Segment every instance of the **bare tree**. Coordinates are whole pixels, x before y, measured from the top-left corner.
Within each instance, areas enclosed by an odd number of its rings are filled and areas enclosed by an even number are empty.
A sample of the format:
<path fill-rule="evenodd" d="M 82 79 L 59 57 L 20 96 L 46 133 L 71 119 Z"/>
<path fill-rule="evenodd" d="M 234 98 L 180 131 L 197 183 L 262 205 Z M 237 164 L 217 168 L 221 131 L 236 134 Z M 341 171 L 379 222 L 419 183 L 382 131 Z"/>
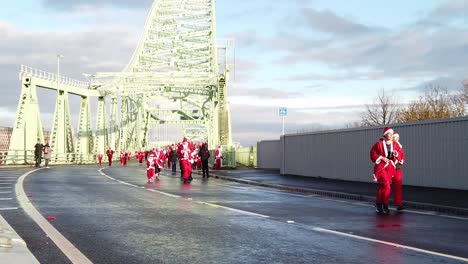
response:
<path fill-rule="evenodd" d="M 430 86 L 424 95 L 419 97 L 419 100 L 411 103 L 401 110 L 398 117 L 398 121 L 403 122 L 417 121 L 421 120 L 438 119 L 456 117 L 464 115 L 464 102 L 462 93 L 451 95 L 446 88 L 435 86 Z"/>
<path fill-rule="evenodd" d="M 397 122 L 398 110 L 398 105 L 396 104 L 396 100 L 393 95 L 386 94 L 384 89 L 382 89 L 374 100 L 373 104 L 367 104 L 366 109 L 361 115 L 361 119 L 362 125 L 367 126 L 376 126 L 389 124 Z"/>

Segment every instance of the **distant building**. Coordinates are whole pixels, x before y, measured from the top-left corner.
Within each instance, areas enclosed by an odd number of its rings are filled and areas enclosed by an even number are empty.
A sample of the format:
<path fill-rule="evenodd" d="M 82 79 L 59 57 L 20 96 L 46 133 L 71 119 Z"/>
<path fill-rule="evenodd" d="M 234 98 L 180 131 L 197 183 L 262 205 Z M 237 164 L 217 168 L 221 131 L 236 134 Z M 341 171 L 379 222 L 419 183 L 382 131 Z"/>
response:
<path fill-rule="evenodd" d="M 0 151 L 4 150 L 8 150 L 13 128 L 5 127 L 0 127 Z"/>
<path fill-rule="evenodd" d="M 0 151 L 4 151 L 8 150 L 12 134 L 13 130 L 13 128 L 7 127 L 0 127 Z M 44 135 L 44 141 L 48 141 L 50 138 L 50 131 L 43 131 Z"/>

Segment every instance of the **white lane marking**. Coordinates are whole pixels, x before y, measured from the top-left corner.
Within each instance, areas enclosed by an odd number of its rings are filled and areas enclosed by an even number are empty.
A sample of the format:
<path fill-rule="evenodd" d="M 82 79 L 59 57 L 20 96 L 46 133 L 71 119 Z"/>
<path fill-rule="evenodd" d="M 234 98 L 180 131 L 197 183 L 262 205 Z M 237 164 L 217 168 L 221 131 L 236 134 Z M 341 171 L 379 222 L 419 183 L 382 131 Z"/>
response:
<path fill-rule="evenodd" d="M 229 207 L 222 206 L 220 205 L 214 204 L 207 202 L 206 202 L 199 201 L 195 203 L 202 204 L 217 208 L 222 208 L 231 211 L 237 212 L 243 214 L 251 215 L 260 217 L 265 218 L 269 218 L 270 216 L 259 214 L 247 211 L 242 210 Z"/>
<path fill-rule="evenodd" d="M 287 222 L 288 224 L 292 224 L 296 222 L 292 220 L 288 220 Z"/>
<path fill-rule="evenodd" d="M 281 203 L 281 201 L 257 201 L 259 200 L 251 201 L 253 200 L 249 201 L 250 200 L 242 201 L 227 201 L 221 200 L 219 201 L 206 201 L 209 203 Z"/>
<path fill-rule="evenodd" d="M 12 185 L 12 183 L 0 183 L 0 185 Z"/>
<path fill-rule="evenodd" d="M 392 246 L 397 248 L 401 248 L 414 251 L 432 255 L 444 257 L 461 261 L 468 262 L 468 258 L 466 258 L 450 255 L 432 251 L 422 249 L 390 242 L 365 237 L 351 234 L 322 228 L 319 227 L 315 227 L 312 229 L 318 232 L 327 233 L 343 236 L 349 237 L 362 240 L 378 243 L 387 245 Z"/>
<path fill-rule="evenodd" d="M 231 211 L 237 212 L 243 214 L 251 215 L 260 217 L 265 218 L 269 218 L 269 216 L 264 215 L 246 211 L 238 209 L 228 207 L 214 204 L 207 202 L 198 201 L 195 203 L 211 206 L 217 208 L 222 208 Z M 146 190 L 153 192 L 155 192 L 168 196 L 175 198 L 183 198 L 180 196 L 171 194 L 163 192 L 158 190 L 152 189 L 147 188 Z M 115 179 L 109 176 L 102 172 L 103 168 L 99 170 L 100 173 L 110 179 Z M 193 201 L 194 202 L 192 198 L 188 198 L 187 200 L 189 201 Z M 116 180 L 120 183 L 122 181 Z M 139 188 L 139 187 L 135 185 L 135 187 Z"/>
<path fill-rule="evenodd" d="M 19 178 L 16 187 L 16 192 L 18 196 L 18 201 L 21 206 L 25 211 L 40 227 L 47 235 L 67 257 L 72 263 L 77 263 L 92 264 L 92 262 L 82 253 L 69 241 L 56 229 L 48 222 L 32 204 L 27 197 L 25 192 L 23 188 L 23 184 L 26 177 L 32 173 L 42 169 L 35 169 L 24 174 Z"/>
<path fill-rule="evenodd" d="M 5 208 L 0 208 L 0 211 L 7 210 L 16 210 L 19 208 L 17 207 L 7 207 Z"/>
<path fill-rule="evenodd" d="M 14 187 L 0 187 L 0 189 L 12 189 Z"/>
<path fill-rule="evenodd" d="M 13 198 L 0 198 L 0 202 L 1 201 L 13 200 Z"/>
<path fill-rule="evenodd" d="M 99 173 L 104 176 L 110 179 L 118 182 L 125 185 L 131 186 L 137 188 L 144 188 L 146 187 L 141 187 L 133 184 L 127 183 L 123 181 L 118 180 L 102 172 L 103 169 L 106 169 L 104 168 L 102 168 L 98 170 Z M 163 195 L 176 198 L 180 198 L 182 196 L 175 195 L 168 193 L 152 189 L 146 188 L 146 190 L 159 193 Z"/>
<path fill-rule="evenodd" d="M 161 194 L 167 196 L 175 198 L 181 198 L 181 196 L 176 195 L 168 193 L 153 189 L 146 188 L 147 191 L 156 192 Z"/>
<path fill-rule="evenodd" d="M 7 194 L 12 193 L 12 191 L 0 191 L 0 194 Z"/>
<path fill-rule="evenodd" d="M 15 182 L 15 180 L 0 180 L 0 182 Z"/>

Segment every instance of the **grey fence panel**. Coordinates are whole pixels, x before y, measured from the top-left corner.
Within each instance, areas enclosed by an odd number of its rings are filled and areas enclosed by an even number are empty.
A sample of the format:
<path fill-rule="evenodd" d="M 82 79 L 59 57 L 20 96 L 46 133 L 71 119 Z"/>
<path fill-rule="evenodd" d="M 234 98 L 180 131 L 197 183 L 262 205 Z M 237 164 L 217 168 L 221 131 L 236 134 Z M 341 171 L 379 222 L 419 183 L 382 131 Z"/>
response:
<path fill-rule="evenodd" d="M 267 141 L 261 141 L 257 143 L 257 168 L 264 169 L 280 169 L 282 157 L 281 156 L 282 151 L 280 148 L 280 140 L 269 140 Z"/>
<path fill-rule="evenodd" d="M 400 139 L 406 155 L 406 163 L 403 168 L 404 184 L 409 185 L 468 190 L 468 117 L 392 125 L 393 129 L 400 134 Z M 287 174 L 367 182 L 372 181 L 372 171 L 373 165 L 370 161 L 369 152 L 373 144 L 378 141 L 382 133 L 383 127 L 374 127 L 320 132 L 303 134 L 287 135 L 281 137 L 280 145 L 284 148 L 284 159 L 281 163 L 281 174 Z"/>

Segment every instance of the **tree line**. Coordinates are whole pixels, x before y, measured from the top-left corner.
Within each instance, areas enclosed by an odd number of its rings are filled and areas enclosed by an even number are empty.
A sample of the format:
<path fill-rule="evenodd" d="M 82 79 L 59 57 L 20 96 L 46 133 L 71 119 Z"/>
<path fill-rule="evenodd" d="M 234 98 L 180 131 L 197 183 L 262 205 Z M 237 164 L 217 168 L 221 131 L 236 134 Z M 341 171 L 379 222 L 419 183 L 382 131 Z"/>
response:
<path fill-rule="evenodd" d="M 468 104 L 468 80 L 466 80 L 458 91 L 452 94 L 445 88 L 440 86 L 430 86 L 425 88 L 425 93 L 415 100 L 407 104 L 403 104 L 399 103 L 399 99 L 392 95 L 385 92 L 385 90 L 380 91 L 372 104 L 367 104 L 365 110 L 361 114 L 361 122 L 357 122 L 348 125 L 348 127 L 371 126 L 375 126 L 416 121 L 457 117 L 464 116 L 466 104 Z"/>

